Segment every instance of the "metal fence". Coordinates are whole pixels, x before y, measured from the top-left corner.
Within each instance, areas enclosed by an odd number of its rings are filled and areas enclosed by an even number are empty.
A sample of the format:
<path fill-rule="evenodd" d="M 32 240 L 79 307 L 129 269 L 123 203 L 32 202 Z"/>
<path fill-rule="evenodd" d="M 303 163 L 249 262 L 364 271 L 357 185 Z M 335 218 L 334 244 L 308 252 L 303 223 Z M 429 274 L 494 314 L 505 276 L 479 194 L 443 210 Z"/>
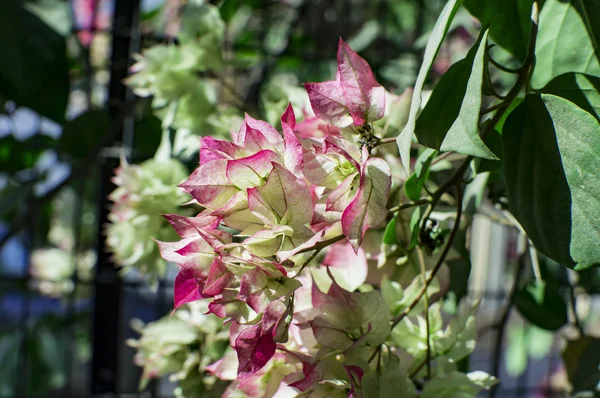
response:
<path fill-rule="evenodd" d="M 49 298 L 32 288 L 39 280 L 30 271 L 30 253 L 39 245 L 37 229 L 42 227 L 37 220 L 43 203 L 32 200 L 20 225 L 4 225 L 0 231 L 0 374 L 0 396 L 38 396 L 79 397 L 95 395 L 136 394 L 140 370 L 133 365 L 133 350 L 125 345 L 125 339 L 135 336 L 128 323 L 133 316 L 149 322 L 169 312 L 172 304 L 172 277 L 161 280 L 155 292 L 136 276 L 123 279 L 106 250 L 104 231 L 109 207 L 107 196 L 114 188 L 111 180 L 119 156 L 109 149 L 116 144 L 131 148 L 137 132 L 132 112 L 134 97 L 123 84 L 134 54 L 146 39 L 139 28 L 140 0 L 92 1 L 91 25 L 75 27 L 78 34 L 89 35 L 92 45 L 99 39 L 109 43 L 105 70 L 89 69 L 86 73 L 108 77 L 97 87 L 110 113 L 111 122 L 104 141 L 105 150 L 89 162 L 89 170 L 72 170 L 50 189 L 58 193 L 66 187 L 77 192 L 78 197 L 90 196 L 96 199 L 91 210 L 81 201 L 72 202 L 73 253 L 81 244 L 82 224 L 91 217 L 95 226 L 95 245 L 97 256 L 91 279 L 83 279 L 77 272 L 73 275 L 69 292 L 59 298 Z M 383 20 L 390 17 L 385 6 L 388 1 L 310 0 L 297 8 L 296 28 L 315 39 L 299 54 L 287 54 L 284 48 L 280 55 L 295 55 L 305 59 L 302 68 L 310 68 L 311 63 L 325 57 L 331 58 L 338 37 L 357 31 L 368 17 Z M 477 350 L 470 360 L 473 368 L 491 372 L 497 369 L 502 382 L 496 397 L 563 397 L 566 393 L 552 388 L 547 381 L 560 367 L 559 344 L 555 341 L 551 352 L 539 360 L 528 360 L 525 372 L 515 378 L 506 373 L 504 364 L 507 334 L 492 328 L 483 332 Z M 481 243 L 480 253 L 485 263 L 473 271 L 481 283 L 473 287 L 472 295 L 484 297 L 482 325 L 501 314 L 508 294 L 508 284 L 499 276 L 506 275 L 504 255 L 507 246 L 514 243 L 515 235 L 505 227 L 494 226 L 488 221 L 481 221 L 480 227 L 489 229 L 486 242 Z M 419 56 L 421 50 L 407 43 L 406 49 L 387 45 L 383 40 L 372 62 L 376 63 L 404 52 Z M 151 384 L 148 393 L 152 396 L 168 396 L 172 388 L 166 379 Z M 258 73 L 265 75 L 274 65 L 275 56 L 265 54 L 261 48 L 253 48 L 265 58 Z M 277 17 L 271 14 L 271 2 L 263 0 L 260 16 L 265 22 Z M 254 101 L 263 81 L 259 79 L 247 100 Z M 421 24 L 417 21 L 414 34 L 415 42 L 423 33 Z M 408 80 L 415 78 L 416 63 L 407 69 Z M 31 116 L 40 132 L 44 127 L 40 119 Z M 101 13 L 106 20 L 101 27 L 95 25 Z M 415 0 L 426 12 L 430 12 L 423 0 Z M 522 322 L 513 313 L 508 322 Z M 78 7 L 83 2 L 72 0 L 71 7 Z M 73 254 L 72 258 L 76 268 L 79 257 Z M 92 89 L 86 95 L 96 95 Z"/>

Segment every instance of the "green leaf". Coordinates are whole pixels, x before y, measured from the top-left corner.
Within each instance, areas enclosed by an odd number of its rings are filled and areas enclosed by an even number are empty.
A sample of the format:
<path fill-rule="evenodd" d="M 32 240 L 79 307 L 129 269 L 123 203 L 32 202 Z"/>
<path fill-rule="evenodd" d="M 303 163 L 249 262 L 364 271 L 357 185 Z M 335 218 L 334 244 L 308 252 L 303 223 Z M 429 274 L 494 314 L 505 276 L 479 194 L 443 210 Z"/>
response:
<path fill-rule="evenodd" d="M 579 73 L 566 73 L 555 78 L 544 87 L 541 91 L 544 93 L 552 94 L 568 100 L 593 115 L 600 120 L 600 78 L 595 76 L 587 75 Z"/>
<path fill-rule="evenodd" d="M 452 319 L 442 335 L 433 337 L 433 345 L 437 355 L 442 355 L 455 362 L 471 354 L 475 348 L 476 341 L 477 337 L 476 320 L 475 316 L 479 307 L 478 303 L 463 314 Z"/>
<path fill-rule="evenodd" d="M 415 133 L 420 143 L 426 146 L 444 151 L 451 151 L 488 159 L 498 159 L 487 147 L 479 136 L 479 115 L 481 106 L 483 73 L 488 30 L 482 32 L 477 42 L 471 49 L 466 58 L 454 64 L 441 79 L 434 89 L 425 107 L 417 119 L 415 127 Z"/>
<path fill-rule="evenodd" d="M 162 133 L 161 121 L 155 115 L 148 115 L 135 121 L 135 128 L 136 134 L 134 135 L 133 146 L 137 156 L 144 158 L 152 157 L 160 145 Z"/>
<path fill-rule="evenodd" d="M 415 387 L 411 380 L 405 374 L 403 377 L 398 369 L 387 369 L 382 371 L 373 371 L 366 374 L 362 380 L 362 388 L 365 397 L 384 398 L 399 396 L 406 398 L 417 398 L 417 392 Z"/>
<path fill-rule="evenodd" d="M 585 336 L 575 340 L 569 341 L 562 355 L 569 381 L 573 388 L 574 392 L 593 391 L 598 391 L 597 386 L 600 379 L 600 357 L 597 352 L 600 352 L 600 339 L 589 336 Z"/>
<path fill-rule="evenodd" d="M 467 242 L 466 241 L 467 236 L 466 231 L 462 231 L 462 233 L 457 234 L 452 245 L 459 255 L 457 257 L 450 259 L 446 259 L 450 275 L 449 287 L 448 292 L 454 293 L 457 302 L 467 295 L 469 278 L 471 269 L 470 253 L 466 246 Z"/>
<path fill-rule="evenodd" d="M 462 3 L 462 0 L 450 0 L 446 4 L 439 17 L 432 31 L 424 52 L 423 61 L 416 80 L 408 120 L 406 125 L 403 130 L 397 138 L 397 142 L 403 166 L 408 174 L 410 170 L 410 148 L 415 128 L 416 119 L 422 103 L 422 92 L 425 81 L 431 69 L 437 54 L 446 35 L 450 27 L 451 22 Z"/>
<path fill-rule="evenodd" d="M 397 222 L 396 221 L 396 217 L 394 217 L 386 226 L 385 230 L 383 235 L 382 242 L 389 245 L 397 244 L 398 242 L 396 227 Z"/>
<path fill-rule="evenodd" d="M 457 371 L 453 371 L 442 375 L 437 376 L 425 383 L 421 397 L 422 398 L 475 398 L 477 394 L 482 388 L 480 385 L 476 384 L 466 375 Z"/>
<path fill-rule="evenodd" d="M 19 106 L 27 107 L 59 123 L 63 124 L 69 93 L 69 81 L 65 37 L 47 24 L 34 13 L 26 8 L 24 2 L 17 0 L 2 0 L 0 4 L 0 47 L 3 53 L 0 59 L 0 96 L 13 101 Z M 54 7 L 69 7 L 65 2 L 55 2 Z"/>
<path fill-rule="evenodd" d="M 59 141 L 59 146 L 62 151 L 71 157 L 80 160 L 84 159 L 90 155 L 93 151 L 98 149 L 105 134 L 108 134 L 110 122 L 107 112 L 102 110 L 89 110 L 66 123 Z"/>
<path fill-rule="evenodd" d="M 35 163 L 43 151 L 53 146 L 54 139 L 43 135 L 36 135 L 24 141 L 16 140 L 12 134 L 4 137 L 0 138 L 0 169 L 4 172 L 13 173 L 33 167 Z"/>
<path fill-rule="evenodd" d="M 410 219 L 409 224 L 409 228 L 411 232 L 411 239 L 406 249 L 411 249 L 415 247 L 418 243 L 421 226 L 421 221 L 423 214 L 421 207 L 415 207 Z"/>
<path fill-rule="evenodd" d="M 552 95 L 530 95 L 510 115 L 504 127 L 505 178 L 510 209 L 525 230 L 537 249 L 557 262 L 581 269 L 600 263 L 600 225 L 594 221 L 600 219 L 600 187 L 596 182 L 600 180 L 600 126 L 595 118 L 569 101 Z"/>
<path fill-rule="evenodd" d="M 30 12 L 38 17 L 51 28 L 63 36 L 67 36 L 71 32 L 72 26 L 71 10 L 68 4 L 60 0 L 36 0 L 25 2 L 23 6 Z"/>
<path fill-rule="evenodd" d="M 437 151 L 429 148 L 426 148 L 419 156 L 415 164 L 415 168 L 414 173 L 404 182 L 404 188 L 406 196 L 411 200 L 415 201 L 420 199 L 422 189 L 429 176 L 429 169 L 432 161 L 437 154 Z"/>
<path fill-rule="evenodd" d="M 468 11 L 480 21 L 483 26 L 490 26 L 490 37 L 499 45 L 507 50 L 516 58 L 520 60 L 524 60 L 526 54 L 531 26 L 531 11 L 534 0 L 498 0 L 490 2 L 486 2 L 479 0 L 465 0 L 465 6 Z"/>
<path fill-rule="evenodd" d="M 523 287 L 517 294 L 515 301 L 516 306 L 521 314 L 531 323 L 545 330 L 556 330 L 568 323 L 568 318 L 567 305 L 564 299 L 561 295 L 556 285 L 543 282 L 534 282 Z"/>
<path fill-rule="evenodd" d="M 535 53 L 536 59 L 536 65 L 531 81 L 532 87 L 542 87 L 555 77 L 567 72 L 579 72 L 594 75 L 600 75 L 600 63 L 598 58 L 600 53 L 600 3 L 596 0 L 547 0 L 540 13 L 538 34 Z"/>

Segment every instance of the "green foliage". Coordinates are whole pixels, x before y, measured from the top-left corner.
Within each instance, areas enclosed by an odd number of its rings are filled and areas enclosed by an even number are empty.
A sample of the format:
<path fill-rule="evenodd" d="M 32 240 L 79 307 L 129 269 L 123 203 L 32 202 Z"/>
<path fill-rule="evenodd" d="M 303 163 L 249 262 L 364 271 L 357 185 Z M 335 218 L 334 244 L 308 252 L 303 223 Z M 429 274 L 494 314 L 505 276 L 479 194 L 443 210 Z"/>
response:
<path fill-rule="evenodd" d="M 545 86 L 542 90 L 544 93 L 551 94 L 561 97 L 571 102 L 586 111 L 600 120 L 600 77 L 578 73 L 569 72 L 556 77 Z"/>
<path fill-rule="evenodd" d="M 537 88 L 543 86 L 556 77 L 566 72 L 577 72 L 600 76 L 600 4 L 594 0 L 547 0 L 540 13 L 539 31 L 535 53 L 536 59 L 536 66 L 532 78 L 532 85 Z"/>
<path fill-rule="evenodd" d="M 523 287 L 518 293 L 516 297 L 515 303 L 521 314 L 531 323 L 545 330 L 557 330 L 568 323 L 568 316 L 567 305 L 557 286 L 551 283 L 547 283 L 542 281 L 529 284 Z"/>
<path fill-rule="evenodd" d="M 366 397 L 382 398 L 396 396 L 401 392 L 403 397 L 410 398 L 416 398 L 417 396 L 416 388 L 410 379 L 406 377 L 399 377 L 399 369 L 395 368 L 386 368 L 386 370 L 371 372 L 364 376 L 362 383 L 363 391 Z"/>
<path fill-rule="evenodd" d="M 598 186 L 589 182 L 598 180 L 600 171 L 600 125 L 591 115 L 567 100 L 551 95 L 529 95 L 523 103 L 512 112 L 503 129 L 505 161 L 505 176 L 510 208 L 538 249 L 556 261 L 572 267 L 584 268 L 600 263 L 600 253 L 596 244 L 600 232 L 595 224 L 589 221 L 600 218 L 600 193 Z"/>
<path fill-rule="evenodd" d="M 35 163 L 43 151 L 53 146 L 54 140 L 48 136 L 36 135 L 23 141 L 19 141 L 12 135 L 8 135 L 0 138 L 0 170 L 7 173 L 13 173 L 33 167 Z"/>
<path fill-rule="evenodd" d="M 426 149 L 420 154 L 415 163 L 413 174 L 404 182 L 404 190 L 407 198 L 414 201 L 419 200 L 425 183 L 429 179 L 430 165 L 437 153 L 437 151 L 430 149 Z"/>
<path fill-rule="evenodd" d="M 61 14 L 67 10 L 68 4 L 57 1 L 43 1 L 42 13 L 37 3 L 30 6 L 25 2 L 17 0 L 5 0 L 0 5 L 0 14 L 2 18 L 0 25 L 0 47 L 3 53 L 0 63 L 0 96 L 3 101 L 12 100 L 18 105 L 27 107 L 59 123 L 64 121 L 69 92 L 69 84 L 66 43 L 64 35 L 49 24 L 50 19 L 42 19 L 42 16 L 54 12 Z"/>
<path fill-rule="evenodd" d="M 510 52 L 513 56 L 519 60 L 524 60 L 528 45 L 531 26 L 531 10 L 534 0 L 495 0 L 493 5 L 489 2 L 485 2 L 477 0 L 465 0 L 465 7 L 485 26 L 490 26 L 490 37 L 498 44 Z"/>
<path fill-rule="evenodd" d="M 397 142 L 403 166 L 408 172 L 410 169 L 410 147 L 415 129 L 416 119 L 422 103 L 422 92 L 425 81 L 431 69 L 436 56 L 447 33 L 452 20 L 462 3 L 462 0 L 451 0 L 446 4 L 435 25 L 429 39 L 425 50 L 422 64 L 414 86 L 414 90 L 408 120 L 406 125 L 401 133 L 397 138 Z"/>
<path fill-rule="evenodd" d="M 487 43 L 487 29 L 482 34 L 465 59 L 454 64 L 444 75 L 433 91 L 425 107 L 417 119 L 415 127 L 415 133 L 420 143 L 444 152 L 449 151 L 490 159 L 496 159 L 496 157 L 484 144 L 479 135 L 479 114 L 481 106 L 484 59 Z"/>

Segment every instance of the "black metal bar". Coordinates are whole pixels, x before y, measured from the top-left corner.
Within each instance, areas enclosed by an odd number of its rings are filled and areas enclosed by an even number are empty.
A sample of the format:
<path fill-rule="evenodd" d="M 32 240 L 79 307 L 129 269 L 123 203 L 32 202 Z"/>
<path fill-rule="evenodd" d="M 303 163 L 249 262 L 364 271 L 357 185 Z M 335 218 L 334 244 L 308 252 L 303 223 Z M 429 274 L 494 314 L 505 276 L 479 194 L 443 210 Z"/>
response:
<path fill-rule="evenodd" d="M 119 384 L 119 355 L 121 343 L 119 330 L 122 301 L 122 287 L 116 266 L 106 251 L 104 231 L 108 219 L 109 205 L 107 196 L 114 188 L 111 178 L 118 163 L 117 159 L 105 158 L 99 160 L 100 174 L 99 201 L 97 235 L 97 254 L 94 307 L 92 355 L 92 394 L 117 392 Z M 116 0 L 114 5 L 112 50 L 111 57 L 111 77 L 109 85 L 109 112 L 111 119 L 111 131 L 115 133 L 116 141 L 123 140 L 125 121 L 123 113 L 127 110 L 127 90 L 122 80 L 127 77 L 133 35 L 137 30 L 137 18 L 140 0 Z"/>

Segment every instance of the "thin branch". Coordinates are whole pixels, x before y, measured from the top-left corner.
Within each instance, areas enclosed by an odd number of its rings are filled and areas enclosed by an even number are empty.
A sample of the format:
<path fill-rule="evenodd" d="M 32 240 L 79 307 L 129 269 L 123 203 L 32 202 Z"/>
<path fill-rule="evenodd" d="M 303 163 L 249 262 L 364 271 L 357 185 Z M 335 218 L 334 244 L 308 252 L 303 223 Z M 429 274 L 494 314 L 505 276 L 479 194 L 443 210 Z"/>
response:
<path fill-rule="evenodd" d="M 501 102 L 497 104 L 480 112 L 480 117 L 497 110 L 503 107 L 504 106 L 503 102 Z"/>
<path fill-rule="evenodd" d="M 427 293 L 427 289 L 425 289 L 424 296 L 424 310 L 425 314 L 426 326 L 426 346 L 427 344 L 425 363 L 427 367 L 427 379 L 430 379 L 431 375 L 431 349 L 429 309 L 429 297 Z M 426 275 L 425 262 L 422 250 L 418 245 L 416 248 L 417 255 L 419 262 L 424 286 L 427 281 Z M 457 217 L 456 224 L 460 224 L 460 218 Z"/>
<path fill-rule="evenodd" d="M 345 235 L 339 235 L 337 236 L 324 241 L 317 242 L 314 246 L 300 250 L 295 254 L 299 254 L 307 252 L 314 250 L 320 250 L 337 242 L 345 238 Z"/>
<path fill-rule="evenodd" d="M 522 66 L 517 68 L 510 68 L 505 66 L 494 60 L 490 53 L 489 52 L 490 49 L 494 47 L 494 45 L 493 44 L 488 46 L 488 51 L 487 58 L 489 62 L 497 68 L 503 71 L 508 73 L 517 74 L 521 72 L 522 68 Z"/>
<path fill-rule="evenodd" d="M 371 148 L 375 148 L 381 145 L 387 144 L 390 143 L 394 143 L 396 142 L 396 138 L 395 137 L 392 137 L 388 138 L 383 138 L 378 140 L 377 143 L 373 144 Z"/>
<path fill-rule="evenodd" d="M 459 229 L 460 223 L 462 216 L 462 188 L 460 182 L 456 182 L 457 194 L 457 209 L 455 222 L 450 234 L 447 242 L 437 262 L 434 266 L 429 276 L 425 281 L 425 283 L 415 298 L 404 311 L 392 320 L 392 329 L 414 309 L 441 268 L 449 252 L 455 237 Z"/>
<path fill-rule="evenodd" d="M 296 275 L 299 275 L 308 264 L 319 254 L 322 249 L 322 247 L 317 249 L 311 255 L 301 266 L 299 270 Z"/>
<path fill-rule="evenodd" d="M 420 199 L 415 201 L 407 202 L 397 206 L 395 206 L 389 209 L 389 212 L 394 213 L 410 208 L 423 205 L 431 202 L 431 198 L 422 198 Z"/>

